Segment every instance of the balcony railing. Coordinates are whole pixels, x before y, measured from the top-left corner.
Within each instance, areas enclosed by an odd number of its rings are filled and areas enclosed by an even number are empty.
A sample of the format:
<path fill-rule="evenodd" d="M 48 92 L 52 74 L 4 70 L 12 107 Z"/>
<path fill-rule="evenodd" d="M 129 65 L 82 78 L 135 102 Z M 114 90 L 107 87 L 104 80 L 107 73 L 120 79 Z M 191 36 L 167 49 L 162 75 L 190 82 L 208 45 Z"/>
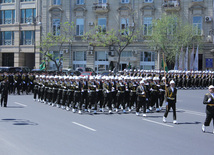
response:
<path fill-rule="evenodd" d="M 4 40 L 4 45 L 13 45 L 14 44 L 14 40 Z"/>
<path fill-rule="evenodd" d="M 4 24 L 14 24 L 14 22 L 15 20 L 11 18 L 7 18 L 9 19 L 4 19 Z"/>
<path fill-rule="evenodd" d="M 109 10 L 109 4 L 107 3 L 94 3 L 93 6 L 93 10 L 95 10 L 95 12 L 100 13 L 98 12 L 103 13 L 110 11 Z"/>
<path fill-rule="evenodd" d="M 179 11 L 180 9 L 180 0 L 165 0 L 162 6 L 163 7 L 165 11 Z"/>

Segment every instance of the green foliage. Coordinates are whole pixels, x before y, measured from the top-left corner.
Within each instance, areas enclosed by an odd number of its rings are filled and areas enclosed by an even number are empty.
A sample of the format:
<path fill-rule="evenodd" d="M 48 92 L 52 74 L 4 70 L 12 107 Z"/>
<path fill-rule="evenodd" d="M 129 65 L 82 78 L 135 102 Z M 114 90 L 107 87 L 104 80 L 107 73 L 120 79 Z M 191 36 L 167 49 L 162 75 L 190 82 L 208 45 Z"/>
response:
<path fill-rule="evenodd" d="M 160 51 L 165 53 L 166 59 L 169 62 L 173 62 L 174 60 L 175 55 L 181 51 L 181 47 L 191 46 L 195 43 L 196 44 L 200 44 L 202 40 L 201 37 L 195 37 L 194 33 L 194 29 L 195 29 L 191 24 L 185 23 L 184 23 L 180 17 L 174 14 L 170 14 L 172 15 L 163 15 L 161 19 L 154 20 L 152 26 L 153 24 L 153 33 L 151 37 L 151 41 L 149 45 L 152 49 L 156 49 Z"/>
<path fill-rule="evenodd" d="M 73 33 L 72 35 L 74 28 L 74 23 L 70 23 L 66 22 L 65 23 L 61 23 L 60 28 L 60 35 L 56 35 L 52 32 L 47 33 L 47 34 L 42 36 L 42 41 L 41 39 L 40 46 L 37 48 L 40 48 L 40 52 L 42 53 L 44 60 L 51 61 L 53 61 L 54 62 L 56 66 L 58 71 L 59 71 L 59 69 L 62 64 L 63 57 L 57 57 L 53 54 L 55 53 L 50 53 L 50 51 L 52 51 L 55 49 L 59 51 L 62 51 L 64 45 L 67 44 L 71 44 L 71 43 L 73 40 Z"/>

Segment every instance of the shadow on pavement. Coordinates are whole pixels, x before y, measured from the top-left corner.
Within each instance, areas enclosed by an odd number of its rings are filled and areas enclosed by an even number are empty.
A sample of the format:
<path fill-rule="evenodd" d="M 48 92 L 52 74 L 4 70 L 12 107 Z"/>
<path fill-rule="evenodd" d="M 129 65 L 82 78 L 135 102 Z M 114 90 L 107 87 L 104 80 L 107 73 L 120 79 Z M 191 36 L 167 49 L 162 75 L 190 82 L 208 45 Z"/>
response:
<path fill-rule="evenodd" d="M 7 108 L 25 108 L 22 106 L 7 106 Z"/>
<path fill-rule="evenodd" d="M 181 123 L 177 123 L 179 124 L 183 124 L 186 125 L 184 124 L 188 125 L 191 124 L 189 125 L 194 124 L 203 124 L 200 122 L 185 122 Z"/>
<path fill-rule="evenodd" d="M 30 125 L 35 126 L 33 125 L 38 125 L 38 123 L 35 123 L 28 120 L 20 119 L 14 119 L 8 118 L 10 119 L 2 119 L 1 122 L 13 123 L 11 124 L 16 125 Z"/>

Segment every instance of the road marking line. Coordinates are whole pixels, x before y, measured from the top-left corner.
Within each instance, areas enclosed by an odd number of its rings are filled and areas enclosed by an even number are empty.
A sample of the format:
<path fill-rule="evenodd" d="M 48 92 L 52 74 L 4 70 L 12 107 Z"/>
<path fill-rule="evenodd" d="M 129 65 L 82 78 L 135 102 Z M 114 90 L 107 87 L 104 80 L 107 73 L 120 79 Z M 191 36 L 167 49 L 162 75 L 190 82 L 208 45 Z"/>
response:
<path fill-rule="evenodd" d="M 176 109 L 178 110 L 182 110 L 186 113 L 196 115 L 205 117 L 206 116 L 205 113 L 204 113 L 193 111 L 182 109 Z"/>
<path fill-rule="evenodd" d="M 143 119 L 143 120 L 157 124 L 169 127 L 173 127 L 175 126 L 164 124 L 166 123 L 162 123 L 150 120 L 146 119 Z"/>
<path fill-rule="evenodd" d="M 92 131 L 97 131 L 95 129 L 88 127 L 84 125 L 80 124 L 76 122 L 72 122 L 72 123 L 77 125 L 83 127 Z"/>
<path fill-rule="evenodd" d="M 22 104 L 18 102 L 13 102 L 16 104 L 26 107 L 27 105 Z"/>

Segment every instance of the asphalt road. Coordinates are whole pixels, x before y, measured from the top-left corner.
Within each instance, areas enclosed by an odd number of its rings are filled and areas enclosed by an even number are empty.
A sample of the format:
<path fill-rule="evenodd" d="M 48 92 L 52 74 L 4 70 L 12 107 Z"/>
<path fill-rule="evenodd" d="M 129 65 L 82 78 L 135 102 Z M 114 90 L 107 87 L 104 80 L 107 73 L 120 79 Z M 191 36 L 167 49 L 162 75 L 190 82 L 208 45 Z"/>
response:
<path fill-rule="evenodd" d="M 170 112 L 167 119 L 168 123 L 163 123 L 162 119 L 164 111 L 157 113 L 148 113 L 146 119 L 141 116 L 136 116 L 134 112 L 126 114 L 117 114 L 99 113 L 96 115 L 90 115 L 84 112 L 82 115 L 54 107 L 49 106 L 45 104 L 33 101 L 33 95 L 10 95 L 7 109 L 0 106 L 0 155 L 86 155 L 84 154 L 93 155 L 142 155 L 147 154 L 151 155 L 155 154 L 164 155 L 197 155 L 201 154 L 214 155 L 214 142 L 213 125 L 207 128 L 207 133 L 202 133 L 201 128 L 205 118 L 205 107 L 202 103 L 203 97 L 207 90 L 178 90 L 177 115 L 178 125 L 172 124 L 172 112 Z"/>

